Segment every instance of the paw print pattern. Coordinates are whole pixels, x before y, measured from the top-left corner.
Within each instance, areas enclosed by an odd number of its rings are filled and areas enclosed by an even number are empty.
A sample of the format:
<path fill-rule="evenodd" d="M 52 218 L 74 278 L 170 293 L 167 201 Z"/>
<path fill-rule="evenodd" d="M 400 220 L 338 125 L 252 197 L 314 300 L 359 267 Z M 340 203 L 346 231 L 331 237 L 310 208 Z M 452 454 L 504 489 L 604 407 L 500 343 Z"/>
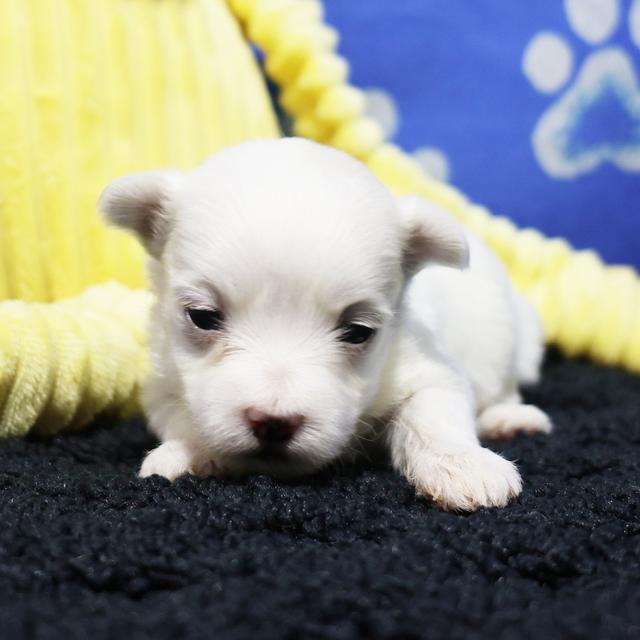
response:
<path fill-rule="evenodd" d="M 550 32 L 540 32 L 533 37 L 523 53 L 522 70 L 537 92 L 553 95 L 560 92 L 556 100 L 540 117 L 532 134 L 532 145 L 539 164 L 548 175 L 557 179 L 572 179 L 595 170 L 607 162 L 626 172 L 640 172 L 640 91 L 635 67 L 629 51 L 621 47 L 606 44 L 625 21 L 631 42 L 640 48 L 640 0 L 633 0 L 627 12 L 622 12 L 627 5 L 618 0 L 564 0 L 565 15 L 573 34 L 595 48 L 585 57 L 574 76 L 574 56 L 570 45 L 562 35 Z"/>

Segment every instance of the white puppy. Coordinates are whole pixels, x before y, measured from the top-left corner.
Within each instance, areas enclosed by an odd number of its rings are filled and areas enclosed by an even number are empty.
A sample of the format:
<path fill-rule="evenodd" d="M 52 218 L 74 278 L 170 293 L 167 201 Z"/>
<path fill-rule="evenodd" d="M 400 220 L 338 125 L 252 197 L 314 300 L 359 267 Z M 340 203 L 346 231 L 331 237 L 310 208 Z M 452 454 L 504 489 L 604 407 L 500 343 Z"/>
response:
<path fill-rule="evenodd" d="M 127 176 L 110 183 L 101 196 L 100 207 L 110 221 L 134 231 L 151 256 L 151 277 L 158 301 L 149 320 L 154 372 L 144 392 L 144 404 L 151 428 L 163 442 L 145 458 L 140 475 L 158 474 L 172 480 L 185 473 L 227 475 L 259 472 L 283 476 L 312 472 L 376 436 L 388 445 L 393 463 L 422 494 L 449 510 L 472 510 L 481 506 L 501 506 L 521 492 L 521 479 L 513 463 L 480 445 L 478 437 L 504 437 L 518 430 L 548 432 L 552 425 L 538 408 L 521 404 L 517 384 L 536 380 L 543 349 L 539 322 L 532 308 L 515 292 L 497 258 L 438 206 L 416 197 L 395 198 L 363 164 L 338 151 L 301 139 L 248 142 L 221 152 L 192 172 L 158 171 Z"/>

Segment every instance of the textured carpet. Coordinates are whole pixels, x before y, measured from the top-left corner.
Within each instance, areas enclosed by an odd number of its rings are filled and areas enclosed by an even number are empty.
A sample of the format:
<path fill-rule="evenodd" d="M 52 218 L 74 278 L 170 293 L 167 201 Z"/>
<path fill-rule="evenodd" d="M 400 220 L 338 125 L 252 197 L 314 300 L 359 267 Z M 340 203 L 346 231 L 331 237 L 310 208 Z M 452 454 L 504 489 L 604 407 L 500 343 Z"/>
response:
<path fill-rule="evenodd" d="M 113 427 L 97 426 L 85 433 L 61 436 L 49 442 L 15 441 L 0 443 L 0 638 L 209 638 L 213 639 L 418 638 L 640 638 L 640 378 L 587 363 L 564 361 L 554 354 L 547 363 L 544 382 L 527 394 L 552 414 L 558 428 L 552 437 L 521 437 L 501 447 L 509 458 L 518 460 L 526 482 L 522 497 L 504 510 L 484 510 L 468 516 L 445 514 L 415 499 L 408 485 L 382 462 L 341 468 L 289 485 L 258 477 L 235 483 L 185 478 L 172 485 L 158 477 L 143 482 L 134 476 L 142 454 L 154 443 L 135 420 Z"/>

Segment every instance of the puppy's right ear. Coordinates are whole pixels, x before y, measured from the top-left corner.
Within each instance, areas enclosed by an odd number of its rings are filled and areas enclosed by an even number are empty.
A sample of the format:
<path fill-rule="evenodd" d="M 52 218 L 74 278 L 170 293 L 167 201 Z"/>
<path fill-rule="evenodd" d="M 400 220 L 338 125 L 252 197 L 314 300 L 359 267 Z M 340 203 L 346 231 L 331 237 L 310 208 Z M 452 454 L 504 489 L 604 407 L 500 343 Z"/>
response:
<path fill-rule="evenodd" d="M 103 191 L 98 202 L 98 207 L 109 222 L 132 231 L 139 239 L 149 254 L 157 258 L 160 257 L 169 233 L 171 224 L 171 200 L 181 180 L 181 172 L 173 170 L 162 170 L 131 174 L 114 180 Z"/>

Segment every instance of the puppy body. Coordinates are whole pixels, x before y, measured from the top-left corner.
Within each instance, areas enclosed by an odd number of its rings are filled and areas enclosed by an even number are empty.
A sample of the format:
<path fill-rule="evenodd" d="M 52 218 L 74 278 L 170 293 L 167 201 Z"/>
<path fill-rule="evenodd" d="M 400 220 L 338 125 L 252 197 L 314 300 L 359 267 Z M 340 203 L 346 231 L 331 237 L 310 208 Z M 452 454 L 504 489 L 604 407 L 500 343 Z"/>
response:
<path fill-rule="evenodd" d="M 108 186 L 99 204 L 110 220 L 135 232 L 149 251 L 152 284 L 157 296 L 150 327 L 153 372 L 143 395 L 150 426 L 163 443 L 145 458 L 140 475 L 158 474 L 173 479 L 185 473 L 226 475 L 261 472 L 284 476 L 311 472 L 353 449 L 361 441 L 379 435 L 388 445 L 393 463 L 421 493 L 449 509 L 471 510 L 480 506 L 501 506 L 521 491 L 520 477 L 514 465 L 479 444 L 478 435 L 501 438 L 519 430 L 549 432 L 549 419 L 537 408 L 521 404 L 517 384 L 536 380 L 542 354 L 542 337 L 536 313 L 513 289 L 501 264 L 487 248 L 435 205 L 418 198 L 396 198 L 360 163 L 337 151 L 300 139 L 248 142 L 222 152 L 191 173 L 154 172 L 124 177 Z"/>

